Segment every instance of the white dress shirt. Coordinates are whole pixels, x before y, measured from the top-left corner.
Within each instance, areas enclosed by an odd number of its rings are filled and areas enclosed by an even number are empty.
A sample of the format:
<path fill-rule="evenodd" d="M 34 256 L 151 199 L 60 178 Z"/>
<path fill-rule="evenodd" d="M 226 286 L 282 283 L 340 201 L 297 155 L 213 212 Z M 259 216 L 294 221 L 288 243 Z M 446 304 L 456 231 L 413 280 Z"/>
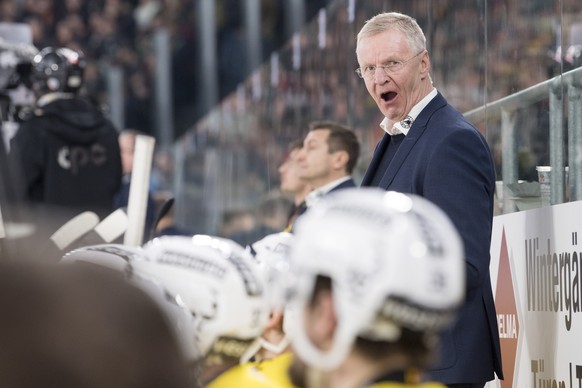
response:
<path fill-rule="evenodd" d="M 386 116 L 379 126 L 387 133 L 392 136 L 402 133 L 402 134 L 407 135 L 411 124 L 421 112 L 437 94 L 436 88 L 433 88 L 431 92 L 415 105 L 401 122 L 392 123 Z M 409 118 L 410 122 L 408 125 L 402 123 Z"/>
<path fill-rule="evenodd" d="M 305 201 L 307 207 L 309 208 L 311 207 L 331 190 L 342 183 L 351 179 L 351 176 L 345 176 L 322 186 L 318 188 L 313 190 L 306 196 Z"/>

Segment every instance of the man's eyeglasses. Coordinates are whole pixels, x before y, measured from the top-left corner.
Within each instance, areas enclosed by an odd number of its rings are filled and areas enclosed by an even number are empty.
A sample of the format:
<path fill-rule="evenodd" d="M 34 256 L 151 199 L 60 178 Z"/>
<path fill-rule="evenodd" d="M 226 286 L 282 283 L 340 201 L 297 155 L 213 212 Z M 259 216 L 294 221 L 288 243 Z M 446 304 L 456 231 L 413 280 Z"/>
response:
<path fill-rule="evenodd" d="M 421 54 L 425 51 L 424 49 L 407 60 L 401 61 L 390 61 L 386 63 L 379 66 L 374 66 L 372 65 L 361 68 L 356 69 L 355 71 L 360 78 L 373 79 L 376 74 L 376 70 L 379 68 L 383 70 L 383 75 L 388 76 L 396 73 L 400 71 L 405 65 L 407 63 Z"/>

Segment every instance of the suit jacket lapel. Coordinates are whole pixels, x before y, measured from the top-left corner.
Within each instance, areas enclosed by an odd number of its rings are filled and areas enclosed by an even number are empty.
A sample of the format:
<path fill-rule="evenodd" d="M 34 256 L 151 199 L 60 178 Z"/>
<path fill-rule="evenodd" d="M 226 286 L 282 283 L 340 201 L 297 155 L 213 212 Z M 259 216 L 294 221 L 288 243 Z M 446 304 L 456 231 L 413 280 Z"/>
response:
<path fill-rule="evenodd" d="M 383 188 L 387 188 L 392 182 L 407 156 L 408 156 L 416 142 L 423 133 L 426 126 L 415 125 L 415 123 L 413 123 L 412 127 L 400 146 L 399 146 L 384 175 L 378 185 Z"/>
<path fill-rule="evenodd" d="M 384 133 L 383 137 L 377 145 L 372 157 L 372 159 L 365 173 L 360 186 L 368 186 L 372 180 L 381 161 L 385 151 L 389 143 L 390 139 L 390 135 Z"/>
<path fill-rule="evenodd" d="M 347 188 L 351 188 L 356 186 L 354 181 L 353 179 L 349 179 L 336 186 L 329 191 L 330 192 Z"/>
<path fill-rule="evenodd" d="M 442 107 L 445 106 L 446 102 L 439 91 L 434 99 L 424 108 L 412 125 L 404 140 L 396 152 L 388 168 L 380 181 L 379 186 L 383 188 L 387 188 L 391 184 L 403 163 L 412 150 L 414 146 L 426 130 L 428 122 L 433 113 Z M 374 159 L 378 159 L 375 166 L 377 168 L 379 161 L 380 161 L 386 147 L 385 145 L 383 150 L 374 154 Z M 370 179 L 374 176 L 370 175 L 369 179 Z M 365 175 L 368 176 L 368 170 Z M 387 140 L 385 144 L 389 144 Z M 385 135 L 387 138 L 389 135 Z"/>

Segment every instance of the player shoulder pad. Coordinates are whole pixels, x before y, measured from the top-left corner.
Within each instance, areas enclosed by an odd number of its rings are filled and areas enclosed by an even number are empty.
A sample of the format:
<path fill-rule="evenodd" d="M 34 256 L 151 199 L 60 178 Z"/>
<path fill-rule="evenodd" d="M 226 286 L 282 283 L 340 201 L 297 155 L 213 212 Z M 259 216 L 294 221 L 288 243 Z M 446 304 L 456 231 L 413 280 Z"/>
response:
<path fill-rule="evenodd" d="M 422 384 L 418 385 L 414 385 L 397 382 L 380 382 L 372 385 L 368 386 L 368 388 L 446 388 L 446 386 L 440 383 L 432 382 Z"/>
<path fill-rule="evenodd" d="M 259 362 L 253 363 L 269 380 L 278 383 L 277 387 L 285 388 L 289 387 L 289 388 L 293 387 L 288 375 L 288 370 L 293 360 L 293 353 L 288 352 L 277 356 L 277 357 Z"/>
<path fill-rule="evenodd" d="M 233 387 L 242 388 L 280 388 L 293 387 L 290 383 L 287 385 L 283 383 L 286 378 L 286 374 L 280 379 L 274 379 L 263 372 L 259 364 L 255 363 L 246 363 L 238 365 L 227 370 L 207 385 L 207 388 L 229 388 Z"/>

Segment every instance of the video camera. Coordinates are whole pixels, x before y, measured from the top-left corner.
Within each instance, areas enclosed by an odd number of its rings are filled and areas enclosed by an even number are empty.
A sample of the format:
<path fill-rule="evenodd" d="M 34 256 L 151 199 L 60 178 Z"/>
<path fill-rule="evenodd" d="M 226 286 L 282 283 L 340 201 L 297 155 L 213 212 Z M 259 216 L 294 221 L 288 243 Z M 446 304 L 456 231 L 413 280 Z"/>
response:
<path fill-rule="evenodd" d="M 38 51 L 31 42 L 32 38 L 30 28 L 27 24 L 13 23 L 0 23 L 0 120 L 2 123 L 18 121 L 17 114 L 21 107 L 33 105 L 34 100 L 34 96 L 31 83 L 32 61 Z"/>
<path fill-rule="evenodd" d="M 20 114 L 34 104 L 34 96 L 31 85 L 32 61 L 38 51 L 32 44 L 32 33 L 29 25 L 16 23 L 0 23 L 0 261 L 13 249 L 10 236 L 15 228 L 12 227 L 13 223 L 19 220 L 14 191 L 18 178 L 13 174 L 8 165 L 9 140 L 18 130 L 20 119 Z"/>

